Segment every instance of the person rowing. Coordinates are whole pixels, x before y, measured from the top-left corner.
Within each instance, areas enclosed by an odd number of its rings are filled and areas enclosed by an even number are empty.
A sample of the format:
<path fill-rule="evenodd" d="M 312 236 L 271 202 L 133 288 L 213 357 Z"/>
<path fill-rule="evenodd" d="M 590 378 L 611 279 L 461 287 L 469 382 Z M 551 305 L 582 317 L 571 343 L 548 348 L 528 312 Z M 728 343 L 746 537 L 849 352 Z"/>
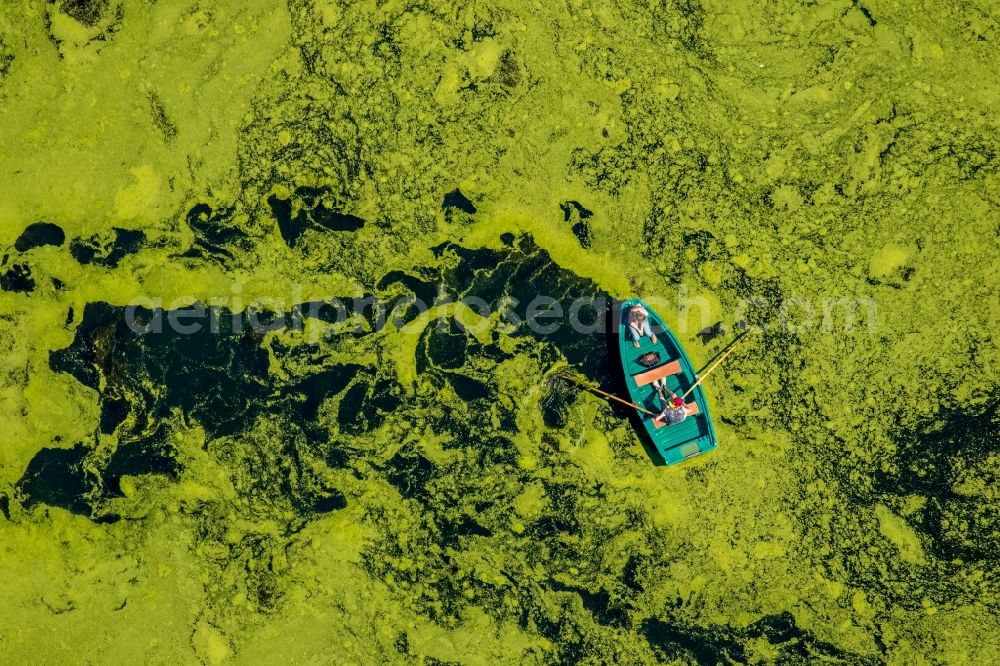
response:
<path fill-rule="evenodd" d="M 642 346 L 640 341 L 643 336 L 649 336 L 653 344 L 656 344 L 657 340 L 651 329 L 648 316 L 648 312 L 640 305 L 634 305 L 627 310 L 627 331 L 629 338 L 633 343 L 635 348 Z"/>
<path fill-rule="evenodd" d="M 657 392 L 663 405 L 663 409 L 660 414 L 656 417 L 661 420 L 667 425 L 674 425 L 682 422 L 691 414 L 690 410 L 681 398 L 667 388 L 665 378 L 661 378 L 653 382 L 653 386 Z M 665 393 L 670 395 L 669 401 L 666 397 Z"/>

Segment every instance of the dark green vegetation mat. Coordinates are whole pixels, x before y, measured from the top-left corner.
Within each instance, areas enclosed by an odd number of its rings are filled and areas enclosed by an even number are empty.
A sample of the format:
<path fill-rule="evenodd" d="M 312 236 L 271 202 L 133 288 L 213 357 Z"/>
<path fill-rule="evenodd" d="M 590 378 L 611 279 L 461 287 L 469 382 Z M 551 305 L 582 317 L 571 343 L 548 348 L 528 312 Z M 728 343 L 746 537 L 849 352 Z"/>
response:
<path fill-rule="evenodd" d="M 998 23 L 993 4 L 833 0 L 808 4 L 721 2 L 271 2 L 172 0 L 10 0 L 0 12 L 0 662 L 21 663 L 845 663 L 993 663 L 1000 659 L 1000 546 L 997 342 L 1000 241 Z M 605 299 L 642 295 L 671 321 L 697 364 L 731 340 L 738 318 L 766 328 L 708 382 L 720 448 L 680 467 L 658 467 L 623 412 L 551 380 L 567 364 L 604 389 L 616 388 L 601 324 Z M 539 293 L 565 307 L 544 332 L 521 325 Z M 339 304 L 363 304 L 343 322 Z"/>

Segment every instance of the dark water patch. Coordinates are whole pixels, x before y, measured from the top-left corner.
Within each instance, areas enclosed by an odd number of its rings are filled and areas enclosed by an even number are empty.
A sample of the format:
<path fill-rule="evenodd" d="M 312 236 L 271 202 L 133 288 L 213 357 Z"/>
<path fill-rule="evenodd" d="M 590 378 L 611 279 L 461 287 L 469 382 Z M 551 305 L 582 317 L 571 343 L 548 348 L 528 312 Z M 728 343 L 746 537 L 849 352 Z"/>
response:
<path fill-rule="evenodd" d="M 579 221 L 572 226 L 571 229 L 582 248 L 589 249 L 592 244 L 592 234 L 589 225 L 583 221 Z"/>
<path fill-rule="evenodd" d="M 488 296 L 487 301 L 492 304 L 500 296 L 505 285 L 503 278 L 509 276 L 509 272 L 505 272 L 487 284 L 482 281 L 492 277 L 493 269 L 499 266 L 501 259 L 511 252 L 494 250 L 490 248 L 468 249 L 453 243 L 448 242 L 432 248 L 436 258 L 441 258 L 446 253 L 454 254 L 458 262 L 443 272 L 442 281 L 448 296 L 453 298 L 466 296 L 470 289 L 477 274 L 487 270 L 487 273 L 478 276 L 480 280 L 479 290 Z"/>
<path fill-rule="evenodd" d="M 326 399 L 339 393 L 345 389 L 350 382 L 364 370 L 363 366 L 355 364 L 345 364 L 328 367 L 297 382 L 290 387 L 289 393 L 301 395 L 301 400 L 295 402 L 296 409 L 303 418 L 312 421 L 317 420 L 319 408 Z"/>
<path fill-rule="evenodd" d="M 245 583 L 248 598 L 258 612 L 272 611 L 285 592 L 285 582 L 280 573 L 288 566 L 280 562 L 276 552 L 283 546 L 275 536 L 249 533 L 243 536 L 242 540 L 230 548 L 230 555 L 243 570 L 241 574 L 241 582 Z"/>
<path fill-rule="evenodd" d="M 955 488 L 964 481 L 974 481 L 988 488 L 995 487 L 1000 480 L 996 471 L 987 463 L 990 458 L 1000 452 L 1000 399 L 995 398 L 986 408 L 971 409 L 960 406 L 944 409 L 934 418 L 909 431 L 896 430 L 896 474 L 879 476 L 876 480 L 876 491 L 901 497 L 916 495 L 927 498 L 926 505 L 907 519 L 928 536 L 931 549 L 937 558 L 944 561 L 984 562 L 1000 567 L 1000 508 L 996 507 L 990 496 L 957 493 Z M 970 539 L 968 534 L 975 534 L 976 538 Z"/>
<path fill-rule="evenodd" d="M 601 589 L 596 592 L 592 592 L 583 587 L 561 583 L 554 580 L 549 583 L 550 588 L 557 592 L 566 592 L 574 594 L 580 597 L 583 607 L 591 613 L 595 621 L 603 625 L 609 626 L 626 627 L 630 624 L 629 611 L 626 605 L 612 603 L 611 595 L 605 590 Z"/>
<path fill-rule="evenodd" d="M 429 364 L 442 369 L 456 369 L 462 367 L 465 361 L 466 352 L 469 345 L 468 337 L 465 331 L 455 319 L 451 318 L 447 320 L 430 326 L 426 329 L 425 352 Z"/>
<path fill-rule="evenodd" d="M 458 188 L 444 195 L 441 207 L 444 211 L 456 210 L 469 215 L 474 215 L 478 211 L 475 206 Z"/>
<path fill-rule="evenodd" d="M 225 207 L 214 209 L 207 204 L 201 203 L 191 207 L 184 219 L 196 238 L 193 245 L 183 256 L 211 257 L 217 259 L 232 259 L 233 255 L 229 248 L 245 245 L 246 233 L 233 222 L 234 207 Z"/>
<path fill-rule="evenodd" d="M 500 432 L 515 432 L 518 430 L 517 415 L 516 411 L 503 405 L 497 405 L 497 427 Z"/>
<path fill-rule="evenodd" d="M 89 27 L 95 26 L 100 20 L 107 5 L 107 0 L 62 0 L 60 6 L 60 10 L 67 15 L 79 22 Z"/>
<path fill-rule="evenodd" d="M 636 592 L 644 592 L 644 587 L 639 580 L 640 558 L 634 554 L 630 555 L 623 569 L 622 578 L 624 585 Z"/>
<path fill-rule="evenodd" d="M 273 338 L 265 349 L 262 336 L 246 330 L 247 314 L 194 306 L 173 311 L 139 308 L 130 311 L 135 321 L 127 320 L 126 308 L 91 302 L 80 315 L 72 344 L 50 354 L 50 369 L 70 374 L 99 393 L 102 431 L 117 435 L 120 446 L 101 470 L 108 498 L 121 495 L 120 477 L 146 474 L 177 475 L 176 452 L 169 446 L 170 424 L 180 418 L 205 429 L 208 450 L 234 469 L 253 470 L 253 483 L 238 490 L 290 506 L 304 515 L 315 513 L 318 483 L 304 481 L 310 472 L 300 449 L 336 468 L 348 468 L 357 454 L 348 438 L 335 434 L 362 436 L 394 416 L 404 394 L 397 382 L 356 364 L 319 365 L 313 374 L 289 381 L 269 374 L 270 355 L 296 357 L 306 364 L 321 354 L 316 344 L 290 345 Z M 456 246 L 440 247 L 437 253 L 450 255 L 439 266 L 419 267 L 385 277 L 379 285 L 401 285 L 415 293 L 447 282 L 495 304 L 544 290 L 563 298 L 594 292 L 592 284 L 559 267 L 527 238 L 499 250 L 470 250 Z M 421 359 L 440 389 L 447 381 L 464 402 L 488 400 L 492 387 L 483 380 L 484 364 L 512 357 L 494 341 L 484 347 L 453 318 L 425 328 Z M 456 447 L 471 447 L 481 464 L 498 470 L 496 478 L 518 478 L 518 448 L 502 437 L 491 447 L 498 417 L 501 429 L 516 430 L 516 421 L 510 409 L 490 405 L 488 409 L 471 409 L 453 424 L 435 422 L 436 429 L 453 432 Z M 524 330 L 514 333 L 518 345 L 547 364 L 558 362 L 564 353 L 585 365 L 604 366 L 607 356 L 593 352 L 603 348 L 601 335 L 570 332 L 567 337 Z M 404 452 L 385 469 L 395 484 L 405 493 L 418 493 L 433 475 L 434 465 L 415 452 Z M 579 532 L 579 525 L 572 517 L 576 504 L 551 490 L 553 512 L 536 529 L 552 534 Z M 336 419 L 340 427 L 332 433 L 319 421 L 323 402 L 339 395 Z M 217 214 L 206 206 L 191 209 L 191 224 L 213 229 L 208 223 Z M 281 435 L 256 434 L 264 425 L 257 417 L 269 414 L 281 419 Z M 367 326 L 356 335 L 367 335 L 378 328 L 380 314 L 371 306 L 359 317 Z M 339 321 L 341 315 L 332 308 L 310 313 L 293 308 L 299 315 Z M 75 498 L 55 498 L 64 503 L 99 501 L 103 495 L 75 492 Z M 205 325 L 181 335 L 167 321 L 199 322 Z M 261 322 L 278 321 L 280 313 L 262 312 Z M 475 370 L 457 371 L 475 357 Z M 149 327 L 147 334 L 137 334 L 136 327 Z M 260 474 L 265 467 L 274 473 Z"/>
<path fill-rule="evenodd" d="M 496 363 L 501 363 L 514 357 L 514 354 L 506 351 L 495 342 L 482 346 L 478 351 L 479 355 Z"/>
<path fill-rule="evenodd" d="M 316 342 L 309 342 L 301 344 L 295 344 L 287 345 L 279 338 L 275 337 L 270 340 L 269 346 L 276 358 L 286 359 L 301 363 L 308 365 L 317 365 L 322 363 L 323 356 L 320 344 Z"/>
<path fill-rule="evenodd" d="M 395 380 L 383 379 L 375 382 L 370 393 L 367 398 L 366 403 L 371 413 L 381 415 L 393 412 L 397 407 L 401 398 L 401 388 Z"/>
<path fill-rule="evenodd" d="M 70 373 L 85 385 L 100 391 L 102 376 L 106 382 L 103 390 L 113 395 L 148 396 L 147 383 L 158 387 L 158 396 L 147 403 L 133 406 L 134 411 L 148 413 L 152 420 L 165 419 L 175 407 L 199 421 L 210 435 L 219 436 L 236 432 L 252 420 L 270 390 L 268 376 L 269 358 L 254 338 L 233 329 L 233 318 L 223 311 L 217 318 L 218 333 L 213 333 L 209 326 L 188 334 L 182 334 L 165 325 L 159 333 L 138 334 L 125 319 L 125 308 L 92 302 L 87 305 L 70 347 L 50 352 L 50 367 L 53 371 Z M 135 312 L 139 324 L 163 320 L 172 314 L 177 317 L 198 312 L 197 308 L 186 308 L 169 312 L 139 308 Z"/>
<path fill-rule="evenodd" d="M 170 144 L 176 138 L 178 131 L 176 124 L 170 118 L 158 94 L 154 92 L 150 92 L 148 96 L 153 123 L 161 133 L 165 143 Z"/>
<path fill-rule="evenodd" d="M 509 49 L 502 51 L 496 71 L 493 78 L 504 88 L 508 90 L 513 90 L 522 82 L 524 75 L 516 53 Z"/>
<path fill-rule="evenodd" d="M 347 507 L 348 503 L 346 498 L 340 491 L 334 490 L 328 490 L 327 494 L 317 499 L 313 505 L 312 510 L 317 513 L 328 513 L 337 510 L 341 510 Z"/>
<path fill-rule="evenodd" d="M 572 664 L 599 663 L 603 660 L 598 650 L 591 650 L 586 643 L 586 638 L 578 623 L 576 610 L 567 598 L 549 608 L 540 608 L 536 606 L 526 607 L 518 619 L 521 629 L 532 633 L 536 631 L 553 645 L 556 651 L 551 663 L 560 664 Z"/>
<path fill-rule="evenodd" d="M 441 273 L 441 280 L 448 295 L 456 299 L 471 298 L 481 299 L 493 313 L 503 308 L 505 319 L 517 326 L 513 337 L 530 336 L 557 349 L 572 365 L 605 386 L 610 387 L 607 369 L 608 358 L 605 341 L 606 311 L 611 298 L 589 279 L 582 278 L 559 266 L 528 236 L 521 236 L 512 247 L 469 249 L 448 242 L 432 249 L 438 257 L 451 253 L 459 261 Z M 527 325 L 529 313 L 539 325 L 534 327 Z"/>
<path fill-rule="evenodd" d="M 680 661 L 690 659 L 703 666 L 715 666 L 719 664 L 746 663 L 746 655 L 742 644 L 730 637 L 728 631 L 713 631 L 696 627 L 683 627 L 669 624 L 657 619 L 648 619 L 641 625 L 641 632 L 659 659 Z"/>
<path fill-rule="evenodd" d="M 559 204 L 564 216 L 564 221 L 571 225 L 571 229 L 581 246 L 586 249 L 591 247 L 592 241 L 592 234 L 588 220 L 593 217 L 593 212 L 586 208 L 576 201 L 567 201 Z"/>
<path fill-rule="evenodd" d="M 381 426 L 385 421 L 397 408 L 402 398 L 401 386 L 393 380 L 383 379 L 373 381 L 370 375 L 353 383 L 341 398 L 337 418 L 341 432 L 352 435 L 360 435 Z"/>
<path fill-rule="evenodd" d="M 776 614 L 765 616 L 744 629 L 736 631 L 736 635 L 746 642 L 762 639 L 767 640 L 770 644 L 778 647 L 781 663 L 795 663 L 801 659 L 803 663 L 830 662 L 873 666 L 884 662 L 880 658 L 861 655 L 841 649 L 826 641 L 819 639 L 813 632 L 799 628 L 792 613 L 786 611 Z"/>
<path fill-rule="evenodd" d="M 781 657 L 788 661 L 801 658 L 804 662 L 829 661 L 857 664 L 879 664 L 881 659 L 866 657 L 845 651 L 828 642 L 818 639 L 814 633 L 799 628 L 792 613 L 786 611 L 778 614 L 766 616 L 737 633 L 746 640 L 765 639 L 772 645 L 779 646 Z"/>
<path fill-rule="evenodd" d="M 586 220 L 593 217 L 593 212 L 583 206 L 577 201 L 570 200 L 559 204 L 560 208 L 564 215 L 564 221 L 569 222 L 576 220 Z"/>
<path fill-rule="evenodd" d="M 745 312 L 744 322 L 748 325 L 775 330 L 770 324 L 781 316 L 780 305 L 785 302 L 785 296 L 778 278 L 751 278 L 741 268 L 733 274 L 731 285 L 737 296 L 745 300 L 750 306 Z"/>
<path fill-rule="evenodd" d="M 140 230 L 133 230 L 112 228 L 113 238 L 96 234 L 86 238 L 77 238 L 70 242 L 70 254 L 81 265 L 93 264 L 114 269 L 124 257 L 138 252 L 145 240 L 145 234 Z"/>
<path fill-rule="evenodd" d="M 724 255 L 724 245 L 708 230 L 701 229 L 697 231 L 684 233 L 681 246 L 687 249 L 694 249 L 701 260 L 718 258 Z"/>
<path fill-rule="evenodd" d="M 786 611 L 782 613 L 764 617 L 753 624 L 747 629 L 747 635 L 765 638 L 770 644 L 786 643 L 792 640 L 800 639 L 808 635 L 796 626 L 794 616 Z"/>
<path fill-rule="evenodd" d="M 388 304 L 382 303 L 381 299 L 371 294 L 366 294 L 360 298 L 353 300 L 351 312 L 362 320 L 367 327 L 365 332 L 369 333 L 379 331 L 386 325 L 388 316 Z"/>
<path fill-rule="evenodd" d="M 446 374 L 447 380 L 452 387 L 459 398 L 466 402 L 472 402 L 489 397 L 490 393 L 490 388 L 488 384 L 463 374 L 455 372 L 450 372 Z"/>
<path fill-rule="evenodd" d="M 569 424 L 568 415 L 568 406 L 566 402 L 550 400 L 546 400 L 542 405 L 542 411 L 543 421 L 548 428 L 560 429 L 565 427 Z"/>
<path fill-rule="evenodd" d="M 21 293 L 29 293 L 35 290 L 36 283 L 32 275 L 30 267 L 25 263 L 11 265 L 7 270 L 0 275 L 0 289 L 8 292 Z"/>
<path fill-rule="evenodd" d="M 389 309 L 390 306 L 371 294 L 356 298 L 331 297 L 327 300 L 306 302 L 293 306 L 287 320 L 296 328 L 301 328 L 301 322 L 307 318 L 315 319 L 331 324 L 342 324 L 351 321 L 337 334 L 345 334 L 357 337 L 362 337 L 380 330 L 391 321 L 393 314 Z"/>
<path fill-rule="evenodd" d="M 16 60 L 15 56 L 6 45 L 2 36 L 0 36 L 0 78 L 5 76 L 9 73 L 12 63 Z"/>
<path fill-rule="evenodd" d="M 341 431 L 353 435 L 358 435 L 367 431 L 367 421 L 363 413 L 365 399 L 368 393 L 370 386 L 369 382 L 364 380 L 354 383 L 341 399 L 338 414 L 338 421 Z"/>
<path fill-rule="evenodd" d="M 94 479 L 84 470 L 83 463 L 89 452 L 81 443 L 70 449 L 43 448 L 32 458 L 20 480 L 16 484 L 17 490 L 25 496 L 27 505 L 32 506 L 40 503 L 62 508 L 79 515 L 91 515 L 91 506 L 85 498 L 95 488 Z"/>
<path fill-rule="evenodd" d="M 347 232 L 356 231 L 361 228 L 366 224 L 366 220 L 360 217 L 335 211 L 319 205 L 313 214 L 313 219 L 318 225 L 331 231 L 342 231 Z"/>
<path fill-rule="evenodd" d="M 767 641 L 777 653 L 774 663 L 785 664 L 826 663 L 856 664 L 865 666 L 883 663 L 883 659 L 861 655 L 843 650 L 830 643 L 817 638 L 814 633 L 798 627 L 792 614 L 787 612 L 765 616 L 745 628 L 739 629 L 722 625 L 695 627 L 670 623 L 657 618 L 649 618 L 642 623 L 640 632 L 660 659 L 675 661 L 685 661 L 692 659 L 699 664 L 711 665 L 737 663 L 747 663 L 746 646 L 762 639 Z"/>
<path fill-rule="evenodd" d="M 564 483 L 545 483 L 546 494 L 550 501 L 542 515 L 528 526 L 528 532 L 533 538 L 545 540 L 555 539 L 561 534 L 574 535 L 581 533 L 581 525 L 577 515 L 577 504 L 581 490 Z M 556 540 L 552 542 L 553 552 L 571 559 L 576 556 L 563 544 Z"/>
<path fill-rule="evenodd" d="M 395 304 L 392 314 L 392 322 L 398 328 L 402 328 L 414 321 L 426 310 L 414 301 L 407 301 Z"/>
<path fill-rule="evenodd" d="M 337 323 L 344 320 L 347 315 L 347 311 L 346 307 L 342 310 L 336 306 L 337 301 L 332 299 L 328 301 L 312 301 L 303 303 L 295 306 L 296 317 L 304 317 L 313 318 L 326 323 Z"/>
<path fill-rule="evenodd" d="M 554 379 L 548 384 L 546 393 L 539 402 L 542 411 L 543 421 L 547 427 L 558 429 L 565 427 L 569 421 L 569 410 L 576 397 L 576 388 L 563 380 Z"/>
<path fill-rule="evenodd" d="M 101 411 L 99 429 L 104 434 L 110 434 L 114 432 L 120 424 L 124 422 L 129 413 L 129 401 L 120 397 L 115 397 L 103 396 L 101 402 Z"/>
<path fill-rule="evenodd" d="M 443 521 L 441 526 L 440 543 L 445 546 L 453 548 L 460 548 L 462 538 L 475 537 L 481 537 L 488 538 L 493 536 L 493 531 L 485 527 L 472 517 L 464 515 L 453 521 Z"/>
<path fill-rule="evenodd" d="M 402 449 L 393 456 L 386 465 L 385 470 L 387 481 L 396 488 L 404 498 L 413 499 L 425 498 L 427 492 L 426 486 L 433 476 L 435 471 L 434 464 L 422 455 L 413 451 Z"/>
<path fill-rule="evenodd" d="M 363 227 L 367 222 L 362 218 L 341 212 L 326 204 L 326 200 L 332 196 L 329 188 L 321 188 L 302 186 L 296 189 L 291 198 L 285 199 L 272 195 L 268 197 L 267 202 L 278 225 L 281 236 L 289 247 L 294 247 L 303 233 L 310 228 L 338 232 L 353 232 Z"/>
<path fill-rule="evenodd" d="M 391 271 L 381 278 L 377 285 L 377 289 L 381 290 L 385 290 L 395 284 L 399 284 L 408 290 L 419 300 L 426 305 L 431 305 L 435 300 L 438 295 L 439 285 L 435 283 L 407 273 L 405 271 Z"/>
<path fill-rule="evenodd" d="M 356 433 L 373 430 L 380 427 L 397 407 L 401 399 L 401 392 L 400 387 L 394 380 L 378 380 L 373 383 L 363 397 L 358 415 L 358 422 L 352 430 Z"/>
<path fill-rule="evenodd" d="M 903 285 L 901 282 L 893 280 L 881 280 L 870 277 L 866 277 L 865 282 L 871 286 L 884 286 L 899 290 L 903 290 Z M 902 270 L 898 269 L 894 272 L 897 274 L 901 274 Z"/>
<path fill-rule="evenodd" d="M 62 246 L 65 241 L 65 233 L 62 228 L 53 223 L 47 222 L 37 222 L 27 226 L 17 239 L 14 246 L 17 251 L 21 252 L 25 252 L 31 249 L 47 245 L 57 246 Z"/>
<path fill-rule="evenodd" d="M 862 14 L 864 16 L 870 27 L 874 28 L 877 24 L 877 22 L 874 18 L 871 12 L 867 7 L 856 0 L 852 0 L 853 6 L 857 8 Z"/>
<path fill-rule="evenodd" d="M 330 193 L 329 189 L 324 187 L 300 186 L 295 191 L 293 196 L 298 199 L 303 208 L 307 209 L 311 209 L 322 203 L 323 197 Z"/>
<path fill-rule="evenodd" d="M 463 666 L 462 662 L 453 661 L 440 659 L 433 657 L 423 657 L 423 663 L 427 666 Z"/>
<path fill-rule="evenodd" d="M 7 521 L 11 520 L 10 507 L 10 499 L 8 495 L 4 494 L 0 494 L 0 513 Z"/>
<path fill-rule="evenodd" d="M 326 450 L 322 453 L 322 458 L 328 467 L 335 469 L 346 469 L 350 466 L 352 458 L 352 452 L 339 441 L 333 440 L 326 433 L 325 438 Z"/>
<path fill-rule="evenodd" d="M 105 303 L 92 303 L 85 307 L 83 319 L 78 327 L 73 341 L 67 348 L 50 352 L 49 364 L 52 371 L 70 374 L 82 384 L 95 390 L 99 389 L 100 374 L 107 358 L 109 337 L 114 335 L 119 313 L 116 308 Z"/>
<path fill-rule="evenodd" d="M 210 243 L 200 238 L 196 238 L 190 248 L 179 256 L 188 257 L 210 259 L 218 261 L 233 260 L 235 257 L 232 252 L 222 247 Z"/>
<path fill-rule="evenodd" d="M 306 216 L 301 212 L 293 219 L 292 212 L 292 204 L 290 200 L 280 198 L 272 194 L 267 201 L 273 215 L 277 222 L 280 234 L 285 243 L 290 247 L 295 247 L 297 241 L 308 225 Z"/>
<path fill-rule="evenodd" d="M 121 487 L 121 477 L 126 476 L 161 475 L 176 479 L 181 468 L 176 456 L 176 450 L 165 436 L 159 435 L 119 446 L 112 455 L 102 473 L 104 484 L 104 494 L 108 497 L 124 497 Z"/>

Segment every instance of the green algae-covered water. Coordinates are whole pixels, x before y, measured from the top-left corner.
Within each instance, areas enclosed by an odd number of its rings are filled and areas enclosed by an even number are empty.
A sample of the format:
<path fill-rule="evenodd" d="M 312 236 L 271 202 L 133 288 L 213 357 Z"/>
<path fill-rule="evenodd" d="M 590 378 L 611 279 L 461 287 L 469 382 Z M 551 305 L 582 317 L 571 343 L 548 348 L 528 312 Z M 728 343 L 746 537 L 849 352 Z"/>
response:
<path fill-rule="evenodd" d="M 0 7 L 0 655 L 2 663 L 398 663 L 402 664 L 599 663 L 995 663 L 1000 657 L 998 353 L 1000 234 L 998 15 L 990 2 L 819 1 L 806 4 L 687 1 L 445 2 L 12 0 Z M 720 448 L 674 468 L 660 465 L 622 411 L 552 380 L 568 367 L 607 389 L 616 389 L 602 323 L 603 304 L 639 294 L 670 321 L 698 365 L 715 355 L 745 319 L 755 338 L 707 382 Z M 523 325 L 534 297 L 583 306 L 582 327 L 553 314 L 544 332 Z M 378 304 L 398 304 L 383 323 Z"/>

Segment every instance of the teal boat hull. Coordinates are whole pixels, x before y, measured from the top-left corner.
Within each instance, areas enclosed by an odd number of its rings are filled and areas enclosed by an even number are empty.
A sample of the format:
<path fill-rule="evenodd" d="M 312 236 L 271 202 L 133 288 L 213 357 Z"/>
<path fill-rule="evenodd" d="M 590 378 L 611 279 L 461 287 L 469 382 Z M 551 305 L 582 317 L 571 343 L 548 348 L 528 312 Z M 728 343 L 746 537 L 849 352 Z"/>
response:
<path fill-rule="evenodd" d="M 633 403 L 655 413 L 662 411 L 662 404 L 651 383 L 640 387 L 635 376 L 674 361 L 678 362 L 680 371 L 666 376 L 667 388 L 681 396 L 696 382 L 696 371 L 678 339 L 657 313 L 640 299 L 632 299 L 619 304 L 618 346 L 626 387 Z M 688 416 L 682 423 L 657 427 L 652 416 L 637 410 L 636 414 L 657 452 L 669 466 L 711 451 L 717 447 L 717 440 L 706 396 L 702 387 L 698 385 L 685 401 L 697 403 L 699 413 Z M 627 309 L 635 305 L 642 305 L 649 314 L 650 325 L 658 340 L 655 344 L 646 335 L 642 339 L 638 350 L 626 336 Z M 661 361 L 651 369 L 639 363 L 638 358 L 651 351 L 659 353 Z"/>

